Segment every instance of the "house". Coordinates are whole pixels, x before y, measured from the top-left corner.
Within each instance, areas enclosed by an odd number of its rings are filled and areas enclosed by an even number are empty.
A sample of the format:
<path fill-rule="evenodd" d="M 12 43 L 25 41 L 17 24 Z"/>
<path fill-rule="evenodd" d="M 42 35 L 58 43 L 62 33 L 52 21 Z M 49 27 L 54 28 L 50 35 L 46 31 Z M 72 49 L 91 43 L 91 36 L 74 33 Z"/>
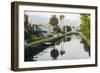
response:
<path fill-rule="evenodd" d="M 72 30 L 71 26 L 63 26 L 63 30 L 64 32 L 68 32 L 72 31 Z"/>

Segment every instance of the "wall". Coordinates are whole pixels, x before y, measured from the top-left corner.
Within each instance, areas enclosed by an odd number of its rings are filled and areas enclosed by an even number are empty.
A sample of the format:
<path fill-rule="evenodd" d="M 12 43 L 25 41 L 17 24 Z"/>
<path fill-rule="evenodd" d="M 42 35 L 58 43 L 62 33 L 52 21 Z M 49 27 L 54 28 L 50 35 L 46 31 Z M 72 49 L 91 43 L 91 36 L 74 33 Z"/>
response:
<path fill-rule="evenodd" d="M 15 0 L 0 0 L 0 73 L 14 73 L 14 72 L 10 70 L 10 60 L 11 56 L 10 58 L 11 50 L 11 37 L 10 39 L 11 35 L 11 16 L 10 7 L 11 9 L 10 3 Z M 52 73 L 50 72 L 54 73 L 57 72 L 55 73 L 59 72 L 60 73 L 60 72 L 65 73 L 99 73 L 100 71 L 100 66 L 98 66 L 99 67 L 95 67 L 81 68 L 65 69 L 60 69 L 50 70 L 34 71 L 34 73 L 42 73 L 40 72 L 48 73 Z M 98 5 L 99 7 L 99 9 L 100 9 L 100 5 L 99 5 L 100 1 L 98 0 L 21 0 L 23 1 L 27 1 L 40 2 L 51 3 L 55 3 L 70 4 L 89 5 L 95 5 L 93 6 Z M 26 71 L 25 73 L 33 73 L 33 71 Z M 98 52 L 100 52 L 99 47 L 100 49 L 100 46 L 98 46 Z M 98 19 L 100 18 L 100 14 L 99 14 L 98 15 Z M 99 34 L 98 32 L 98 37 L 100 37 L 100 32 Z M 100 38 L 98 39 L 98 43 L 100 42 Z M 100 10 L 99 10 L 98 10 L 99 12 L 97 13 L 100 13 L 100 12 Z M 98 25 L 98 29 L 100 26 L 100 25 Z M 98 60 L 99 60 L 100 62 L 100 57 Z M 100 29 L 97 30 L 100 31 Z M 100 53 L 98 54 L 99 56 L 100 54 Z M 100 63 L 99 61 L 99 65 L 100 65 Z M 99 21 L 98 24 L 100 23 Z M 23 73 L 25 72 L 21 72 Z"/>

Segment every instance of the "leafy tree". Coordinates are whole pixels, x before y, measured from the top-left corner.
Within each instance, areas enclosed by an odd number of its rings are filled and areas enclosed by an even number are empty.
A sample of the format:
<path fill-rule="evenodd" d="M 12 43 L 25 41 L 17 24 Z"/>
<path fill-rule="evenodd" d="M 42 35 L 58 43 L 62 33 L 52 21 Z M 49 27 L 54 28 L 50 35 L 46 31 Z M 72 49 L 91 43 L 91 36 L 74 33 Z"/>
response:
<path fill-rule="evenodd" d="M 33 38 L 32 37 L 32 33 L 34 32 L 32 28 L 28 28 L 28 29 L 24 31 L 25 40 Z"/>
<path fill-rule="evenodd" d="M 49 25 L 50 23 L 53 27 L 53 31 L 55 31 L 56 28 L 58 23 L 58 17 L 57 19 L 56 15 L 52 15 L 51 19 L 50 17 Z"/>
<path fill-rule="evenodd" d="M 29 22 L 28 21 L 28 15 L 24 15 L 24 26 L 26 30 L 28 27 Z"/>
<path fill-rule="evenodd" d="M 90 37 L 90 14 L 80 14 L 81 18 L 80 16 L 81 21 L 80 30 L 83 34 L 84 35 L 86 36 L 89 41 Z"/>

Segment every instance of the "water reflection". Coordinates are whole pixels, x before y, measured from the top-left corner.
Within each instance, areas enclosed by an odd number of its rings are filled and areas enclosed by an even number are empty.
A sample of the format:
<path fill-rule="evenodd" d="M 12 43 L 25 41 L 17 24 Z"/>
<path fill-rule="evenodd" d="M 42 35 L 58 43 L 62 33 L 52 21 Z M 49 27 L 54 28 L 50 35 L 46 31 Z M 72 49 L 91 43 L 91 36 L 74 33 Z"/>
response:
<path fill-rule="evenodd" d="M 63 38 L 63 41 L 66 42 L 67 40 L 67 42 L 71 41 L 71 36 L 67 36 Z"/>
<path fill-rule="evenodd" d="M 90 57 L 90 49 L 89 44 L 88 46 L 84 40 L 83 41 L 80 35 L 78 34 L 71 34 L 73 35 L 68 35 L 65 37 L 64 37 L 61 39 L 55 41 L 55 44 L 50 45 L 46 45 L 42 44 L 35 48 L 31 48 L 31 46 L 29 49 L 25 50 L 25 61 L 40 61 L 44 60 L 42 61 L 47 60 L 60 60 L 75 59 L 86 59 Z"/>
<path fill-rule="evenodd" d="M 59 55 L 59 51 L 55 48 L 53 49 L 52 49 L 50 53 L 52 58 L 55 60 L 56 60 Z"/>
<path fill-rule="evenodd" d="M 64 50 L 61 50 L 60 53 L 62 56 L 66 53 L 65 52 Z"/>

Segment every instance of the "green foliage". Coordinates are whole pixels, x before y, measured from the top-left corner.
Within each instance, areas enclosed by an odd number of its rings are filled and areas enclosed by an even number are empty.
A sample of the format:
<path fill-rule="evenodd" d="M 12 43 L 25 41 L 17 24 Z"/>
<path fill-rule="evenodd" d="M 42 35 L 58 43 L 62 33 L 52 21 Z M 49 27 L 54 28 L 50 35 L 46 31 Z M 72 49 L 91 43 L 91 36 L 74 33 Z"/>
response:
<path fill-rule="evenodd" d="M 80 14 L 81 18 L 80 17 L 81 21 L 80 30 L 83 34 L 85 36 L 86 36 L 87 39 L 90 40 L 90 15 L 88 14 Z"/>
<path fill-rule="evenodd" d="M 48 35 L 48 37 L 53 37 L 53 35 Z"/>
<path fill-rule="evenodd" d="M 49 24 L 53 25 L 51 26 L 56 26 L 58 24 L 58 20 L 54 14 L 50 20 Z"/>
<path fill-rule="evenodd" d="M 31 38 L 32 34 L 34 31 L 30 26 L 27 30 L 26 28 L 24 32 L 25 40 L 29 39 L 33 38 L 32 37 Z"/>
<path fill-rule="evenodd" d="M 53 27 L 53 32 L 55 33 L 57 27 L 58 21 L 58 17 L 57 19 L 56 15 L 54 15 L 50 18 L 49 25 L 50 23 Z"/>
<path fill-rule="evenodd" d="M 29 28 L 25 30 L 24 33 L 26 42 L 28 43 L 36 41 L 43 39 L 43 37 L 42 36 L 38 36 L 34 34 L 34 29 L 31 27 L 27 27 Z"/>
<path fill-rule="evenodd" d="M 36 41 L 44 39 L 42 38 L 44 37 L 40 37 L 34 36 L 33 38 L 32 36 L 32 41 Z"/>

